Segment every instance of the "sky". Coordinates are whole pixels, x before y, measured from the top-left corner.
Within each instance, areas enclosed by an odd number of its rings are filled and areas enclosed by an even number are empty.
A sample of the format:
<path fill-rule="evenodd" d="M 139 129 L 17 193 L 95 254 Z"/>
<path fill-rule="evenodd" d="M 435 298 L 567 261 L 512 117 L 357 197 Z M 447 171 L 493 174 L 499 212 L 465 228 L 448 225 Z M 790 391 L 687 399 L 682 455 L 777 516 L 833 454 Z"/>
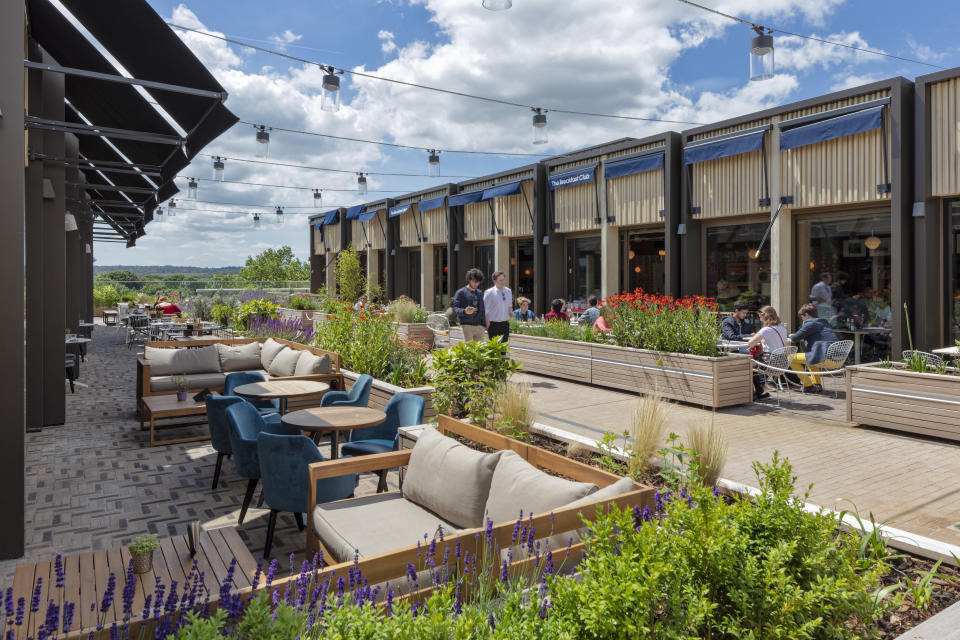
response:
<path fill-rule="evenodd" d="M 776 76 L 768 81 L 748 81 L 750 28 L 673 0 L 514 0 L 514 8 L 499 13 L 483 9 L 480 0 L 272 0 L 148 0 L 167 22 L 221 35 L 338 68 L 530 105 L 694 123 L 708 123 L 894 76 L 913 78 L 938 69 L 775 33 Z M 499 105 L 346 74 L 341 80 L 342 106 L 337 114 L 320 110 L 321 70 L 316 66 L 226 43 L 200 34 L 177 31 L 231 95 L 226 104 L 243 122 L 416 146 L 413 151 L 272 130 L 267 160 L 347 171 L 339 173 L 226 160 L 225 180 L 302 187 L 293 189 L 211 182 L 213 155 L 254 159 L 255 130 L 241 122 L 212 143 L 181 173 L 178 216 L 149 224 L 134 248 L 102 242 L 94 246 L 97 264 L 241 265 L 248 256 L 273 246 L 290 245 L 302 260 L 309 256 L 308 215 L 529 164 L 540 157 L 440 153 L 441 178 L 427 178 L 427 148 L 555 155 L 628 136 L 639 137 L 695 125 L 586 117 L 548 112 L 548 144 L 533 145 L 530 109 Z M 701 0 L 704 4 L 756 23 L 947 67 L 960 66 L 960 49 L 955 32 L 960 4 L 946 0 Z M 413 174 L 409 176 L 368 176 L 368 196 L 356 194 L 356 171 Z M 188 176 L 201 178 L 196 202 L 186 199 Z M 322 189 L 322 207 L 314 209 L 312 189 Z M 260 229 L 253 228 L 252 212 L 264 213 Z M 276 206 L 284 207 L 284 224 L 275 223 Z"/>

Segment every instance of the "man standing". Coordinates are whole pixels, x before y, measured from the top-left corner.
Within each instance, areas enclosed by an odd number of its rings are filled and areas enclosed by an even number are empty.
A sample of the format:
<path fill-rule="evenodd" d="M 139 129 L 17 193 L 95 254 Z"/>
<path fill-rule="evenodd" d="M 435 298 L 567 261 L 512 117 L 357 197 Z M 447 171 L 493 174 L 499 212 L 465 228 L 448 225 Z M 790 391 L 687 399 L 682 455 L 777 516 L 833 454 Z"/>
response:
<path fill-rule="evenodd" d="M 831 286 L 832 276 L 831 272 L 822 272 L 820 281 L 813 285 L 810 294 L 810 298 L 813 304 L 830 304 L 833 298 Z"/>
<path fill-rule="evenodd" d="M 484 275 L 479 269 L 471 268 L 466 275 L 466 285 L 455 292 L 452 303 L 452 307 L 461 325 L 465 341 L 478 341 L 484 338 L 484 328 L 486 324 L 483 293 L 478 289 L 484 279 Z"/>
<path fill-rule="evenodd" d="M 497 270 L 492 277 L 494 286 L 484 292 L 483 301 L 486 317 L 487 334 L 490 339 L 500 335 L 503 342 L 508 342 L 509 336 L 509 319 L 512 313 L 513 298 L 511 290 L 505 286 L 505 273 Z"/>

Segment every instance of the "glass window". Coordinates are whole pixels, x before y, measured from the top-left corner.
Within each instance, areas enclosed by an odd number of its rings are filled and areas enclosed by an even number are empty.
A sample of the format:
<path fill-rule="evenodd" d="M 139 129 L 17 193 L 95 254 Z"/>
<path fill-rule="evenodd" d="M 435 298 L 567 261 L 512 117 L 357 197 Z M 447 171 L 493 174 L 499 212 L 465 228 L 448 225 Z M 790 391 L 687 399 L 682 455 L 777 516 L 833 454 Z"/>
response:
<path fill-rule="evenodd" d="M 422 268 L 421 259 L 421 253 L 418 249 L 417 251 L 410 251 L 409 256 L 409 287 L 410 291 L 409 295 L 413 300 L 419 304 L 421 300 L 421 272 Z"/>
<path fill-rule="evenodd" d="M 533 299 L 534 277 L 533 241 L 527 239 L 511 241 L 511 278 L 508 284 L 513 290 L 515 299 L 521 296 Z"/>
<path fill-rule="evenodd" d="M 436 312 L 445 310 L 449 303 L 448 286 L 448 264 L 447 259 L 448 255 L 446 246 L 435 246 L 433 250 L 434 260 L 434 304 L 433 308 Z"/>
<path fill-rule="evenodd" d="M 495 269 L 495 249 L 493 244 L 474 245 L 474 267 L 478 268 L 483 273 L 484 281 L 481 286 L 486 287 L 493 285 L 488 284 Z"/>
<path fill-rule="evenodd" d="M 601 296 L 601 241 L 599 236 L 567 239 L 567 296 L 568 306 L 572 308 L 585 308 L 587 298 L 591 295 Z"/>
<path fill-rule="evenodd" d="M 710 227 L 706 228 L 706 295 L 715 296 L 722 311 L 732 311 L 734 303 L 740 298 L 749 302 L 754 310 L 769 303 L 771 290 L 770 275 L 770 246 L 769 237 L 758 255 L 756 252 L 769 223 L 763 222 Z"/>
<path fill-rule="evenodd" d="M 948 263 L 951 267 L 950 275 L 951 277 L 949 306 L 951 322 L 951 334 L 953 340 L 960 340 L 960 199 L 948 203 L 951 229 L 950 238 L 950 258 Z"/>
<path fill-rule="evenodd" d="M 890 303 L 891 239 L 889 213 L 818 217 L 798 220 L 796 225 L 797 258 L 796 273 L 796 299 L 799 305 L 811 302 L 817 305 L 820 317 L 828 320 L 839 338 L 855 341 L 854 362 L 870 362 L 890 357 L 890 327 L 892 316 Z"/>
<path fill-rule="evenodd" d="M 649 293 L 663 293 L 665 289 L 666 253 L 663 233 L 642 233 L 634 231 L 621 233 L 621 266 L 623 289 L 627 291 L 633 291 L 640 288 Z"/>

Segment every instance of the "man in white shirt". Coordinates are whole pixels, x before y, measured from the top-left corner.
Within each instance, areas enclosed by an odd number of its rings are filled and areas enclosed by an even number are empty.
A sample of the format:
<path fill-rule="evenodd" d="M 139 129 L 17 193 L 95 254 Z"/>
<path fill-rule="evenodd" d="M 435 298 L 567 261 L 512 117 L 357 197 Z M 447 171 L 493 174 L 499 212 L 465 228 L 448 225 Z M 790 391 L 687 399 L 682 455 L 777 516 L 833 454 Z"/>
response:
<path fill-rule="evenodd" d="M 497 270 L 492 277 L 494 286 L 485 291 L 483 300 L 488 338 L 492 339 L 496 336 L 501 336 L 502 342 L 507 342 L 509 338 L 509 322 L 513 309 L 513 300 L 511 290 L 505 286 L 505 273 Z"/>
<path fill-rule="evenodd" d="M 822 272 L 820 281 L 813 285 L 810 294 L 811 301 L 815 304 L 830 304 L 832 300 L 832 288 L 831 290 L 832 274 L 829 272 Z"/>

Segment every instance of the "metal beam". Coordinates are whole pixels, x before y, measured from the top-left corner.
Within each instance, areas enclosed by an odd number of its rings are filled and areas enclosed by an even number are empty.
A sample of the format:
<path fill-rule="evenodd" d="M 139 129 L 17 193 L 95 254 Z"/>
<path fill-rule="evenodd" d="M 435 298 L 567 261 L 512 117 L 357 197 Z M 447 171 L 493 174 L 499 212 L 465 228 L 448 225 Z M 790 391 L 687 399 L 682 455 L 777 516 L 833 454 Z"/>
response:
<path fill-rule="evenodd" d="M 87 170 L 94 170 L 106 173 L 119 173 L 152 177 L 162 177 L 159 169 L 152 166 L 129 163 L 108 161 L 86 160 L 82 158 L 78 159 L 70 159 L 51 156 L 41 153 L 30 153 L 30 161 L 38 160 L 45 162 L 60 163 L 69 168 L 77 168 Z M 137 169 L 138 165 L 145 168 Z"/>
<path fill-rule="evenodd" d="M 70 187 L 75 187 L 83 189 L 88 189 L 108 191 L 123 191 L 133 193 L 139 193 L 153 195 L 156 190 L 146 187 L 131 187 L 90 183 L 84 182 L 67 182 L 66 185 Z"/>
<path fill-rule="evenodd" d="M 226 92 L 218 92 L 174 85 L 159 82 L 142 80 L 138 79 L 62 66 L 24 60 L 24 67 L 27 68 L 66 74 L 128 85 L 138 85 L 144 87 L 214 99 L 222 102 L 226 100 L 227 96 Z"/>
<path fill-rule="evenodd" d="M 72 133 L 79 135 L 85 135 L 104 136 L 109 138 L 126 139 L 143 142 L 172 145 L 180 148 L 186 141 L 178 136 L 138 131 L 48 119 L 28 115 L 24 117 L 25 128 Z"/>

